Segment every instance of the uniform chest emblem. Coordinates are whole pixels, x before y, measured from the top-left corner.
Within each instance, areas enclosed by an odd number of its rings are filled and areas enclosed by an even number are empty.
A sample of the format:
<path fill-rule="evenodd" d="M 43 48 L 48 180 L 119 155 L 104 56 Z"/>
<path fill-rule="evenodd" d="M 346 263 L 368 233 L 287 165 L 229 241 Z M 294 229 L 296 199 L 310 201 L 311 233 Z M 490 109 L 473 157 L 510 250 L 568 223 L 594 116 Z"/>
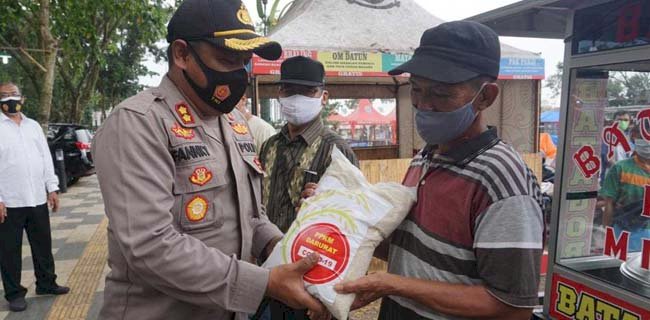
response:
<path fill-rule="evenodd" d="M 217 86 L 214 91 L 213 96 L 221 102 L 225 101 L 231 94 L 231 92 L 229 86 L 225 85 L 220 85 L 222 86 Z"/>
<path fill-rule="evenodd" d="M 200 196 L 196 196 L 186 204 L 185 209 L 186 216 L 188 220 L 192 222 L 196 222 L 204 219 L 208 210 L 208 202 L 204 197 Z"/>
<path fill-rule="evenodd" d="M 193 172 L 189 179 L 191 183 L 196 184 L 194 185 L 202 186 L 208 183 L 213 177 L 213 175 L 211 171 L 205 167 L 197 167 Z"/>
<path fill-rule="evenodd" d="M 239 123 L 232 123 L 231 125 L 233 129 L 234 132 L 240 135 L 244 135 L 248 134 L 249 131 L 247 126 L 245 124 Z"/>
<path fill-rule="evenodd" d="M 194 124 L 195 122 L 194 118 L 190 111 L 190 108 L 185 103 L 181 102 L 181 103 L 176 104 L 175 109 L 182 122 L 186 125 L 190 124 Z"/>
<path fill-rule="evenodd" d="M 176 137 L 188 140 L 192 140 L 195 136 L 194 130 L 190 128 L 185 128 L 181 127 L 178 123 L 175 123 L 171 130 L 174 134 Z"/>

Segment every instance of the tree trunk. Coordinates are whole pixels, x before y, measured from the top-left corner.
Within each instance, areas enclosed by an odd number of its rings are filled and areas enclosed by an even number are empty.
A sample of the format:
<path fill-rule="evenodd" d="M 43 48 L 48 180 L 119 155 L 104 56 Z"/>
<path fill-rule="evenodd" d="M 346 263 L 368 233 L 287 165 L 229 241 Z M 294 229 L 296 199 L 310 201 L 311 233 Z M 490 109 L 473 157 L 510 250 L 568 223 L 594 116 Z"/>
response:
<path fill-rule="evenodd" d="M 96 86 L 99 76 L 99 62 L 91 68 L 89 76 L 79 95 L 79 97 L 76 101 L 75 113 L 73 113 L 73 121 L 76 123 L 81 123 L 82 117 L 95 91 Z"/>
<path fill-rule="evenodd" d="M 39 35 L 42 45 L 42 49 L 47 50 L 43 55 L 43 65 L 46 69 L 45 73 L 41 73 L 41 83 L 40 102 L 40 110 L 38 120 L 46 133 L 50 115 L 52 102 L 55 73 L 57 50 L 57 46 L 56 41 L 52 35 L 50 28 L 50 0 L 39 0 L 40 7 L 38 12 L 39 26 Z"/>

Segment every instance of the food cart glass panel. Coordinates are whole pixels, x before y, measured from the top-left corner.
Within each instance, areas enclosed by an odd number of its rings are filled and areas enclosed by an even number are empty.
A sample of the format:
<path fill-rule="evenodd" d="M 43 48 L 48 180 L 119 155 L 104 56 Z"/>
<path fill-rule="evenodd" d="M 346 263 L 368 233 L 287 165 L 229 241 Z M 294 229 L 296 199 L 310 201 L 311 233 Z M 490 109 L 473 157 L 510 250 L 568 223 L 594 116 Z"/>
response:
<path fill-rule="evenodd" d="M 566 128 L 562 192 L 558 222 L 558 233 L 555 263 L 620 288 L 650 298 L 650 81 L 650 60 L 626 63 L 570 69 L 570 76 Z"/>

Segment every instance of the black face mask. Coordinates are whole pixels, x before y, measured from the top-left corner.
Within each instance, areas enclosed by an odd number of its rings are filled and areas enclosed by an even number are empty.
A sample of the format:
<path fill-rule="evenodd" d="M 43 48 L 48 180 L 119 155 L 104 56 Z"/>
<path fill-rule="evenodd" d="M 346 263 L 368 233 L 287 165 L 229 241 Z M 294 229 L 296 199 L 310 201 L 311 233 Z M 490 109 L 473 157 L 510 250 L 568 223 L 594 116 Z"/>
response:
<path fill-rule="evenodd" d="M 1 99 L 0 100 L 0 107 L 2 111 L 10 114 L 14 114 L 20 112 L 22 108 L 21 98 L 19 97 L 9 97 Z"/>
<path fill-rule="evenodd" d="M 200 98 L 207 104 L 222 113 L 230 113 L 235 107 L 245 93 L 248 83 L 248 73 L 244 68 L 228 72 L 220 72 L 210 68 L 205 64 L 191 46 L 187 46 L 199 65 L 208 82 L 205 88 L 200 86 L 190 78 L 184 70 L 183 73 L 186 79 Z"/>

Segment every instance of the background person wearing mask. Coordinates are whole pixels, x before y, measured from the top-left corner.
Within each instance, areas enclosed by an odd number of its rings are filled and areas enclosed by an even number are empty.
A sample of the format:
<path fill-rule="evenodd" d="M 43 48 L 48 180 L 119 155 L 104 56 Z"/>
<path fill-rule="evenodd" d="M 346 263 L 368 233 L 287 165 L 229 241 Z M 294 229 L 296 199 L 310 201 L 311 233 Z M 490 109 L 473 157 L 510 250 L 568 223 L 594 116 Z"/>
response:
<path fill-rule="evenodd" d="M 236 107 L 245 117 L 250 130 L 250 132 L 253 137 L 258 151 L 260 150 L 263 143 L 269 138 L 277 133 L 274 127 L 261 118 L 257 116 L 253 115 L 247 106 L 248 97 L 244 94 L 239 102 Z"/>
<path fill-rule="evenodd" d="M 605 206 L 603 214 L 603 225 L 613 227 L 617 239 L 623 231 L 631 232 L 628 247 L 630 251 L 641 251 L 643 238 L 650 239 L 650 219 L 641 215 L 644 199 L 644 187 L 650 184 L 650 143 L 641 137 L 638 130 L 634 130 L 632 136 L 635 146 L 634 155 L 630 158 L 619 161 L 608 170 L 599 194 L 605 201 Z"/>
<path fill-rule="evenodd" d="M 629 113 L 624 110 L 622 110 L 615 113 L 614 121 L 618 123 L 618 127 L 624 134 L 632 146 L 633 141 L 630 141 L 631 117 Z M 614 151 L 614 155 L 610 162 L 610 166 L 618 162 L 619 161 L 627 159 L 631 157 L 633 151 L 626 152 L 621 144 L 617 144 Z"/>
<path fill-rule="evenodd" d="M 474 22 L 458 21 L 445 23 L 425 31 L 411 60 L 388 73 L 395 75 L 407 72 L 411 74 L 411 98 L 416 109 L 416 127 L 427 145 L 414 159 L 405 177 L 404 185 L 418 188 L 418 201 L 407 218 L 390 237 L 390 253 L 377 252 L 378 256 L 388 256 L 388 273 L 375 273 L 351 282 L 338 285 L 336 289 L 342 293 L 357 293 L 356 308 L 383 297 L 379 319 L 464 319 L 469 318 L 530 319 L 532 308 L 538 304 L 538 289 L 544 225 L 540 204 L 540 190 L 535 178 L 514 149 L 499 139 L 495 128 L 488 128 L 483 113 L 497 98 L 500 89 L 495 82 L 499 74 L 500 46 L 497 34 L 487 27 Z"/>
<path fill-rule="evenodd" d="M 111 270 L 107 276 L 101 319 L 216 319 L 243 320 L 256 310 L 265 295 L 297 308 L 306 308 L 324 315 L 325 308 L 305 290 L 302 278 L 318 261 L 318 255 L 268 270 L 254 264 L 255 259 L 267 254 L 283 234 L 268 219 L 261 204 L 261 181 L 263 174 L 246 121 L 240 112 L 232 112 L 249 84 L 245 67 L 254 52 L 265 59 L 275 60 L 282 54 L 280 45 L 256 34 L 250 16 L 243 3 L 237 0 L 184 0 L 168 23 L 169 70 L 157 88 L 148 89 L 120 103 L 98 131 L 93 144 L 96 169 L 108 219 L 108 260 Z"/>
<path fill-rule="evenodd" d="M 327 102 L 328 92 L 323 89 L 325 72 L 323 65 L 319 62 L 303 56 L 297 56 L 285 60 L 281 66 L 281 77 L 278 95 L 281 106 L 281 112 L 287 122 L 280 132 L 265 142 L 260 153 L 260 159 L 267 172 L 263 185 L 263 197 L 269 219 L 279 227 L 281 231 L 286 232 L 296 217 L 302 190 L 309 183 L 318 182 L 331 162 L 331 152 L 335 146 L 355 165 L 359 166 L 356 157 L 347 143 L 337 134 L 325 127 L 320 116 L 323 105 Z M 287 317 L 295 319 L 305 319 L 304 311 L 293 311 L 279 303 L 271 302 L 272 319 L 283 319 Z"/>
<path fill-rule="evenodd" d="M 48 205 L 56 212 L 59 205 L 58 194 L 58 179 L 54 172 L 52 159 L 47 142 L 40 125 L 20 112 L 24 101 L 18 87 L 12 83 L 1 83 L 0 88 L 0 148 L 0 269 L 5 295 L 11 311 L 24 311 L 27 307 L 25 296 L 28 290 L 21 285 L 23 229 L 26 231 L 31 250 L 36 280 L 36 294 L 67 294 L 70 288 L 59 286 L 56 282 L 55 266 L 53 257 Z"/>

